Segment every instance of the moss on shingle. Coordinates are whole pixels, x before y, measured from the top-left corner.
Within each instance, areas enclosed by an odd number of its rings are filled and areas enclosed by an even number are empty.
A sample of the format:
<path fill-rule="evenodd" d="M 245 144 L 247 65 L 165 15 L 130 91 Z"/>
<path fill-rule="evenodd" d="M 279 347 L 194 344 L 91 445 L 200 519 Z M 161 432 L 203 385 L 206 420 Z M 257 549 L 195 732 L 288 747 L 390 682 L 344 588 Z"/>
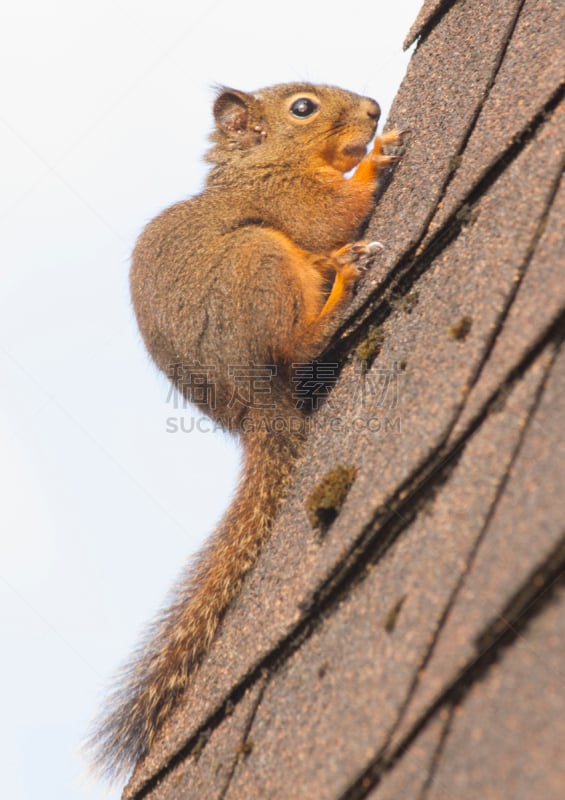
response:
<path fill-rule="evenodd" d="M 310 525 L 314 528 L 327 528 L 335 519 L 340 511 L 357 474 L 357 468 L 352 466 L 340 465 L 327 473 L 307 497 L 305 505 Z"/>
<path fill-rule="evenodd" d="M 453 324 L 448 326 L 447 329 L 448 334 L 453 338 L 457 340 L 464 340 L 472 328 L 472 317 L 465 315 Z"/>
<path fill-rule="evenodd" d="M 385 338 L 383 330 L 379 326 L 371 325 L 365 338 L 357 347 L 355 353 L 362 363 L 363 367 L 363 372 L 367 371 L 376 357 L 378 356 Z"/>

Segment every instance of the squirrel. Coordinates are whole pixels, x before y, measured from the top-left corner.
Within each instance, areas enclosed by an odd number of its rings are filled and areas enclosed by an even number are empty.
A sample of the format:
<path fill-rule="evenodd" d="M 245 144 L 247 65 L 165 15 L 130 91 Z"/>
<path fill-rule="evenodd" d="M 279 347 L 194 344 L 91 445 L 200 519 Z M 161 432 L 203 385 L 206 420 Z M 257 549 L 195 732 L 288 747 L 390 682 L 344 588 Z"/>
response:
<path fill-rule="evenodd" d="M 382 146 L 399 144 L 404 131 L 393 130 L 373 140 L 381 108 L 374 100 L 332 86 L 294 83 L 273 86 L 251 93 L 221 87 L 213 107 L 215 125 L 206 159 L 212 164 L 203 193 L 169 207 L 148 224 L 133 250 L 130 280 L 132 299 L 139 328 L 150 355 L 186 398 L 227 429 L 240 435 L 245 461 L 236 495 L 211 539 L 178 582 L 172 604 L 158 617 L 110 696 L 90 742 L 98 766 L 111 777 L 124 776 L 148 750 L 163 723 L 181 699 L 214 636 L 224 612 L 241 588 L 244 576 L 254 564 L 285 495 L 291 471 L 304 439 L 306 414 L 293 394 L 293 368 L 313 361 L 328 344 L 340 313 L 349 301 L 364 261 L 383 245 L 357 240 L 374 207 L 379 174 L 397 157 L 383 154 Z M 241 396 L 241 374 L 260 390 L 247 403 Z"/>

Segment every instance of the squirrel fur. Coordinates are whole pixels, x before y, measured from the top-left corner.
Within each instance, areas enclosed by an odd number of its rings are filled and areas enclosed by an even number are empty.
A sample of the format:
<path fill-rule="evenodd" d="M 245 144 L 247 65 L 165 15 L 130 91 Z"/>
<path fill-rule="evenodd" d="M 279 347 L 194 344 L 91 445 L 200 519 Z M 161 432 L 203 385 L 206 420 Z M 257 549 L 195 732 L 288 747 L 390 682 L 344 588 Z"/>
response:
<path fill-rule="evenodd" d="M 189 400 L 194 400 L 192 380 L 208 369 L 211 389 L 199 397 L 198 407 L 240 437 L 244 452 L 243 474 L 234 499 L 209 542 L 180 579 L 172 605 L 162 613 L 120 677 L 95 728 L 91 743 L 97 764 L 110 776 L 125 775 L 151 746 L 161 726 L 184 695 L 194 673 L 214 637 L 223 614 L 240 589 L 244 577 L 255 562 L 279 508 L 303 440 L 305 415 L 293 396 L 293 365 L 311 362 L 327 345 L 340 312 L 349 302 L 362 262 L 379 244 L 356 240 L 374 207 L 378 175 L 394 158 L 382 154 L 382 145 L 398 143 L 401 134 L 396 130 L 377 138 L 367 154 L 381 110 L 375 101 L 335 87 L 299 83 L 274 86 L 251 93 L 221 88 L 214 104 L 215 125 L 207 158 L 212 165 L 203 193 L 166 209 L 146 226 L 134 249 L 130 276 L 132 299 L 141 334 L 152 358 Z M 269 393 L 257 402 L 233 402 L 237 396 L 237 366 L 270 365 Z"/>

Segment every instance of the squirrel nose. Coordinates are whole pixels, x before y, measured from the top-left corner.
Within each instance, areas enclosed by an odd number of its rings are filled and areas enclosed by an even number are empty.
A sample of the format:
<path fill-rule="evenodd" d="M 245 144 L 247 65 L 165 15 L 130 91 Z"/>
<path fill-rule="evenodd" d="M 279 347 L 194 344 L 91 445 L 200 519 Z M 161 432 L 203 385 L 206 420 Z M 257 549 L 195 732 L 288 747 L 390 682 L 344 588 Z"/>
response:
<path fill-rule="evenodd" d="M 381 111 L 380 107 L 377 102 L 370 98 L 365 98 L 365 109 L 368 116 L 376 121 L 379 119 Z"/>

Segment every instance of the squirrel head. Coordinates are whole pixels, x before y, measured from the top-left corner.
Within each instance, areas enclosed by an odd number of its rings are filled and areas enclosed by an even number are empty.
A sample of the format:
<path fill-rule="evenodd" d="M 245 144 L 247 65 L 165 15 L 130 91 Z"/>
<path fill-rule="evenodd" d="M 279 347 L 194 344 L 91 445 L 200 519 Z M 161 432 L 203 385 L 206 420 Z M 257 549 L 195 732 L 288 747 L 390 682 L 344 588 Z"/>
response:
<path fill-rule="evenodd" d="M 344 173 L 355 167 L 363 157 L 375 131 L 380 112 L 378 104 L 373 100 L 336 87 L 301 83 L 275 85 L 252 93 L 223 87 L 219 91 L 214 104 L 215 129 L 210 137 L 215 146 L 206 154 L 207 161 L 219 165 L 247 161 L 254 164 L 298 163 L 311 169 L 328 165 Z"/>

